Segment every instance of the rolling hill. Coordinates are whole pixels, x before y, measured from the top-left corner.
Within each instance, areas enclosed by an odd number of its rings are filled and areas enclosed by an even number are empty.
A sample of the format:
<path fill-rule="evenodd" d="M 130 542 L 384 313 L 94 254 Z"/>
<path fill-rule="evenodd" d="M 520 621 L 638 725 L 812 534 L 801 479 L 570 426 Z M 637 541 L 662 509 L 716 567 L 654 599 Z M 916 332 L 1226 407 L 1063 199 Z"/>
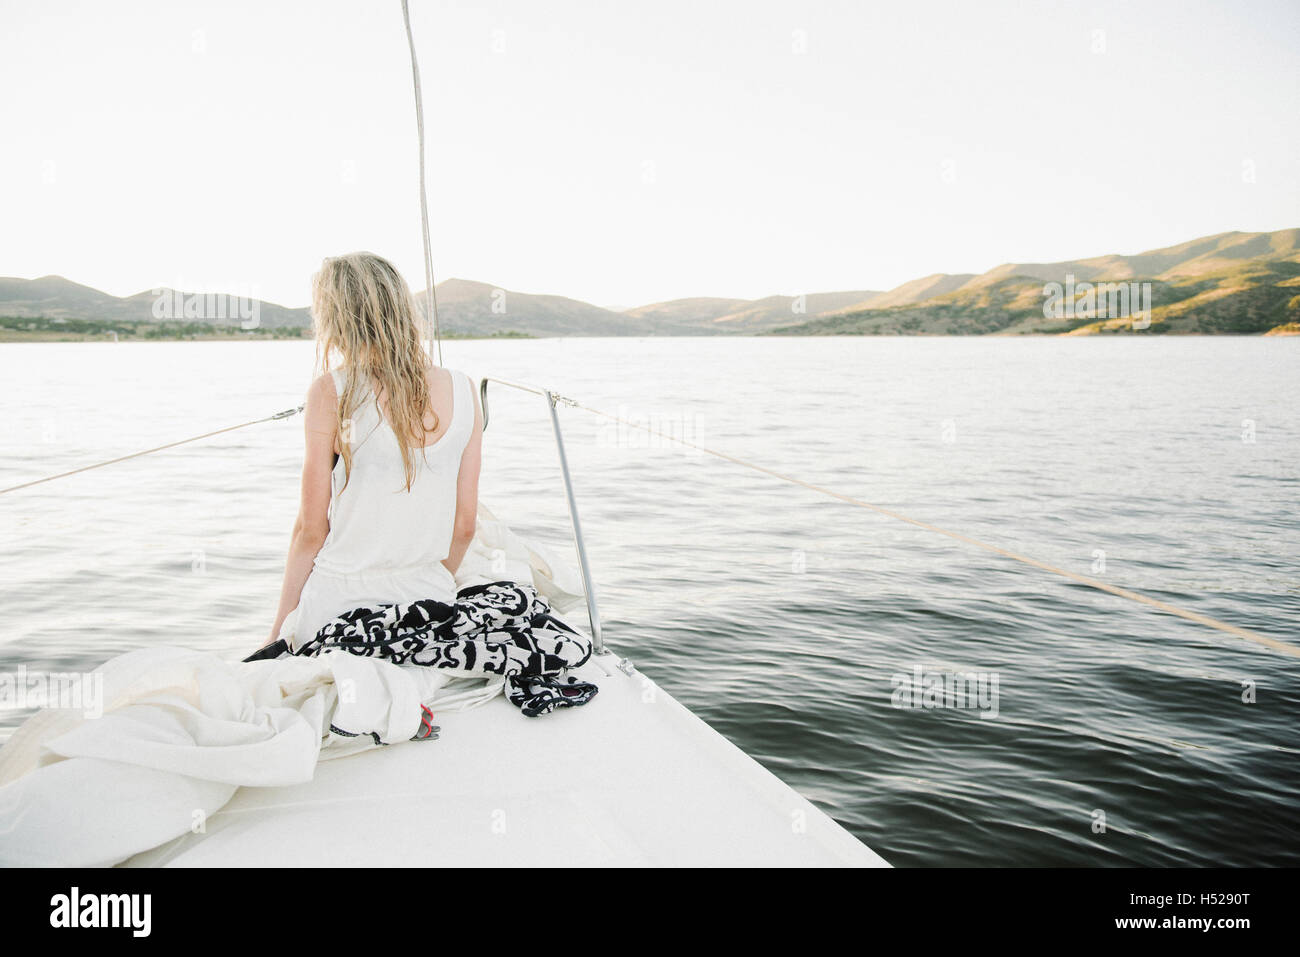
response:
<path fill-rule="evenodd" d="M 838 311 L 847 307 L 872 303 L 881 293 L 869 291 L 845 291 L 807 294 L 802 296 L 772 296 L 754 300 L 710 298 L 687 298 L 652 304 L 625 310 L 623 314 L 632 318 L 650 321 L 659 334 L 751 334 L 787 325 L 802 318 L 818 316 Z"/>
<path fill-rule="evenodd" d="M 1300 320 L 1300 228 L 1266 233 L 1229 232 L 1131 256 L 1112 255 L 1074 261 L 1004 264 L 979 275 L 967 277 L 938 275 L 909 283 L 864 305 L 773 330 L 778 335 L 929 335 L 1142 333 L 1147 334 L 1263 334 Z M 1131 317 L 1081 316 L 1065 319 L 1044 317 L 1045 283 L 1064 283 L 1069 275 L 1079 282 L 1150 282 L 1152 312 L 1150 328 L 1136 330 Z M 916 300 L 915 292 L 945 287 L 949 290 Z"/>
<path fill-rule="evenodd" d="M 592 304 L 560 296 L 521 293 L 474 281 L 452 278 L 436 284 L 439 322 L 443 330 L 457 335 L 490 335 L 502 332 L 517 332 L 535 336 L 613 336 L 650 334 L 651 324 Z M 419 309 L 424 310 L 425 291 L 415 295 Z"/>
<path fill-rule="evenodd" d="M 195 301 L 190 295 L 163 288 L 160 294 L 150 290 L 125 297 L 117 297 L 55 275 L 32 279 L 0 278 L 0 316 L 59 319 L 77 319 L 108 322 L 156 322 L 160 317 L 155 312 L 155 303 L 161 298 L 174 312 L 179 295 L 182 314 L 166 318 L 185 318 L 183 312 L 186 301 Z M 261 325 L 268 328 L 295 327 L 302 328 L 310 325 L 310 316 L 306 308 L 295 309 L 264 301 L 248 299 L 244 305 L 256 303 Z M 232 319 L 193 317 L 194 321 L 213 324 L 240 325 L 237 313 Z M 200 296 L 197 309 L 215 314 L 215 309 Z M 221 309 L 228 314 L 232 311 L 228 302 Z"/>

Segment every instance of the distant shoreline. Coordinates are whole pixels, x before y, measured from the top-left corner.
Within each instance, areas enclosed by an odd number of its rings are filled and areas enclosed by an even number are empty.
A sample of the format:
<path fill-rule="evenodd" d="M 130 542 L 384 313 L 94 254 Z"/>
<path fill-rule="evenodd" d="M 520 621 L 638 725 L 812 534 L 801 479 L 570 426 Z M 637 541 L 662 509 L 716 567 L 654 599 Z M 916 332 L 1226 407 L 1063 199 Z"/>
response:
<path fill-rule="evenodd" d="M 222 342 L 313 341 L 311 329 L 292 326 L 262 327 L 250 330 L 201 323 L 85 320 L 60 318 L 0 316 L 0 343 L 96 342 L 114 344 L 132 342 Z M 1158 327 L 1137 332 L 1119 328 L 1100 328 L 1064 330 L 1032 330 L 956 333 L 870 329 L 808 333 L 786 328 L 778 330 L 751 330 L 736 333 L 684 334 L 672 332 L 643 335 L 539 335 L 511 330 L 482 334 L 444 332 L 441 337 L 448 341 L 525 340 L 576 338 L 624 339 L 677 338 L 771 338 L 775 339 L 862 338 L 890 339 L 907 338 L 1162 338 L 1285 337 L 1300 336 L 1300 322 L 1289 322 L 1261 332 L 1194 332 Z"/>
<path fill-rule="evenodd" d="M 10 330 L 0 329 L 0 344 L 13 343 L 69 343 L 92 342 L 109 344 L 179 342 L 312 342 L 312 336 L 264 336 L 230 335 L 121 336 L 116 339 L 100 334 L 41 333 L 37 332 L 14 333 Z M 549 337 L 517 334 L 503 335 L 456 335 L 442 334 L 441 339 L 449 341 L 492 340 L 530 340 Z M 598 337 L 603 338 L 626 338 L 622 337 Z"/>
<path fill-rule="evenodd" d="M 227 326 L 216 326 L 199 323 L 123 321 L 111 321 L 38 317 L 0 317 L 0 343 L 49 342 L 100 342 L 113 344 L 126 342 L 231 341 L 257 342 L 276 341 L 311 341 L 314 335 L 309 328 L 291 326 L 264 327 L 248 330 Z M 443 333 L 441 338 L 449 340 L 470 339 L 531 339 L 537 337 L 526 333 L 510 331 L 483 335 Z"/>
<path fill-rule="evenodd" d="M 543 336 L 514 334 L 466 335 L 443 335 L 442 340 L 451 341 L 547 340 L 556 339 L 608 339 L 612 340 L 673 339 L 691 340 L 716 339 L 750 339 L 781 340 L 798 339 L 809 341 L 840 339 L 873 340 L 928 339 L 979 340 L 1057 339 L 1080 340 L 1190 339 L 1287 338 L 1300 336 L 1300 327 L 1259 333 L 1181 333 L 1141 336 L 1106 333 L 1081 336 L 1062 333 L 969 334 L 920 333 L 900 334 L 847 333 L 810 335 L 771 333 L 688 335 L 614 336 L 609 335 Z M 33 333 L 11 335 L 9 330 L 0 329 L 0 344 L 49 343 L 101 343 L 106 345 L 191 342 L 311 342 L 311 336 L 196 335 L 182 336 L 125 336 L 116 340 L 102 335 L 85 334 Z"/>

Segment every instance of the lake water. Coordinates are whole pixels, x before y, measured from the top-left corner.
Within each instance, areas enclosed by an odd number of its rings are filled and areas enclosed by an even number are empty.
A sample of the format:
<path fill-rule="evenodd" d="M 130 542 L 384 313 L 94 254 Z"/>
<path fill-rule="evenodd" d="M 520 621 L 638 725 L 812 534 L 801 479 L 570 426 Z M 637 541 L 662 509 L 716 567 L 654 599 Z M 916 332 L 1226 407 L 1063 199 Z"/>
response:
<path fill-rule="evenodd" d="M 563 407 L 561 414 L 609 643 L 690 708 L 897 865 L 1300 864 L 1300 661 L 916 528 Z M 445 362 L 471 373 L 542 383 L 591 405 L 923 520 L 1300 645 L 1300 339 L 1154 339 L 617 339 L 445 342 Z M 140 645 L 174 642 L 231 654 L 253 650 L 270 629 L 296 502 L 302 419 L 270 423 L 0 497 L 1 666 L 80 671 Z M 0 344 L 5 404 L 0 434 L 0 487 L 297 406 L 311 376 L 312 344 L 286 343 Z M 483 502 L 522 532 L 568 549 L 567 518 L 544 400 L 494 388 L 482 486 Z M 897 708 L 894 688 L 919 668 L 923 675 L 973 672 L 997 687 L 996 708 Z M 6 737 L 24 713 L 0 713 Z"/>

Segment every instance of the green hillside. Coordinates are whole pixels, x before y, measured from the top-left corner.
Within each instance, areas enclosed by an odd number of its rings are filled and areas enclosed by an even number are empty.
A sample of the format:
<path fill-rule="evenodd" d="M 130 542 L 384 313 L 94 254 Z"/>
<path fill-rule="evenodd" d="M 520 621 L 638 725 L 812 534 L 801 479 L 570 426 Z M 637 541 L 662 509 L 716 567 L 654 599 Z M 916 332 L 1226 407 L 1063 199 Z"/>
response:
<path fill-rule="evenodd" d="M 1036 276 L 1010 276 L 967 287 L 911 305 L 848 311 L 773 330 L 775 335 L 887 335 L 1090 334 L 1105 333 L 1148 334 L 1261 334 L 1300 320 L 1300 263 L 1289 260 L 1241 262 L 1211 271 L 1173 279 L 1149 279 L 1122 275 L 1114 277 L 1097 276 L 1093 282 L 1151 282 L 1151 327 L 1135 330 L 1131 318 L 1089 318 L 1058 319 L 1044 317 L 1044 279 Z"/>

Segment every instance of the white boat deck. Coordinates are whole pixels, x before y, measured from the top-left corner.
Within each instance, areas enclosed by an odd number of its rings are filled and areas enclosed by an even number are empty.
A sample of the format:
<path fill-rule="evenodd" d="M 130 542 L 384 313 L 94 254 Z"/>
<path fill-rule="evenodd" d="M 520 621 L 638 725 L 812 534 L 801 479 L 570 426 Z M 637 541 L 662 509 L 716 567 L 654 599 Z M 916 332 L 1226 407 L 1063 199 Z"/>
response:
<path fill-rule="evenodd" d="M 601 691 L 590 704 L 529 720 L 502 697 L 467 712 L 436 714 L 440 740 L 407 743 L 322 762 L 309 784 L 279 788 L 241 788 L 227 805 L 208 820 L 205 833 L 189 834 L 130 859 L 124 866 L 531 866 L 889 866 L 878 855 L 638 672 L 624 674 L 609 651 L 576 672 L 598 683 Z"/>

